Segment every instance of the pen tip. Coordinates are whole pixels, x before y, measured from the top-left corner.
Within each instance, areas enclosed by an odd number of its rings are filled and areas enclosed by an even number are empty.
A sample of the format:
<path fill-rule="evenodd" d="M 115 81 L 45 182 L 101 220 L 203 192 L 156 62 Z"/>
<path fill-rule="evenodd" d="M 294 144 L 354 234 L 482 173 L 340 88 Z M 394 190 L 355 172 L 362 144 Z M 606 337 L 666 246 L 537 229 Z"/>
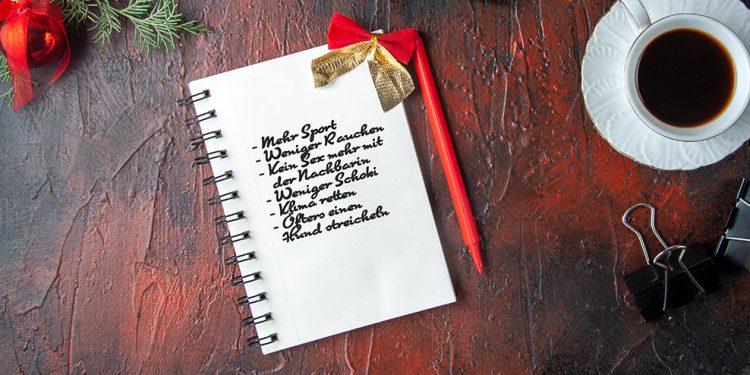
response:
<path fill-rule="evenodd" d="M 483 268 L 483 266 L 481 258 L 481 252 L 480 248 L 479 243 L 474 243 L 467 246 L 469 247 L 469 251 L 474 261 L 476 267 L 480 275 L 484 275 Z"/>

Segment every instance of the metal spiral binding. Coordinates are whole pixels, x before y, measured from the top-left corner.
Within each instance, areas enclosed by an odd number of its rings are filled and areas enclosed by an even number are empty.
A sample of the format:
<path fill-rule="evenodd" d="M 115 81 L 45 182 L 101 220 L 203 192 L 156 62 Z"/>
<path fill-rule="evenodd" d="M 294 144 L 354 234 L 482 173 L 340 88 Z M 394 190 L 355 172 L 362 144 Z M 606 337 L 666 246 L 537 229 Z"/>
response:
<path fill-rule="evenodd" d="M 237 304 L 241 304 L 239 305 L 245 304 L 250 305 L 261 301 L 266 299 L 266 292 L 262 292 L 252 296 L 244 296 L 237 299 Z"/>
<path fill-rule="evenodd" d="M 242 219 L 246 216 L 244 216 L 244 211 L 239 211 L 234 213 L 226 215 L 222 215 L 215 218 L 215 223 L 218 225 L 224 224 Z"/>
<path fill-rule="evenodd" d="M 219 240 L 220 245 L 224 245 L 241 241 L 250 238 L 250 234 L 248 230 L 243 232 L 235 235 L 228 235 L 220 237 Z"/>
<path fill-rule="evenodd" d="M 216 151 L 210 152 L 204 155 L 200 156 L 194 158 L 193 165 L 196 166 L 207 164 L 213 159 L 222 159 L 228 156 L 226 150 L 220 150 Z"/>
<path fill-rule="evenodd" d="M 228 265 L 238 264 L 245 261 L 253 259 L 255 259 L 255 255 L 253 251 L 231 257 L 229 257 L 225 258 L 225 264 Z"/>
<path fill-rule="evenodd" d="M 245 275 L 240 275 L 232 277 L 231 281 L 233 286 L 234 285 L 238 285 L 247 284 L 258 280 L 262 278 L 261 277 L 260 271 L 258 271 Z"/>
<path fill-rule="evenodd" d="M 221 130 L 213 130 L 190 139 L 189 146 L 191 150 L 196 150 L 207 141 L 212 139 L 221 138 L 222 134 Z M 193 166 L 209 164 L 211 160 L 228 157 L 227 150 L 217 150 L 195 157 L 193 161 Z M 277 333 L 273 333 L 264 337 L 254 336 L 247 339 L 248 346 L 264 346 L 278 341 Z M 187 97 L 177 100 L 177 104 L 181 107 L 187 106 L 201 100 L 211 97 L 209 89 Z M 232 276 L 231 281 L 232 285 L 241 285 L 250 283 L 261 279 L 260 270 L 246 275 Z M 210 110 L 185 120 L 185 126 L 190 127 L 217 116 L 216 110 Z M 227 266 L 232 266 L 256 258 L 253 250 L 245 253 L 225 258 L 224 261 Z M 227 245 L 250 238 L 249 230 L 235 235 L 228 234 L 219 238 L 219 246 Z M 221 174 L 208 177 L 202 180 L 202 186 L 214 185 L 234 177 L 232 170 L 228 170 Z M 214 196 L 207 199 L 208 205 L 216 205 L 229 200 L 239 198 L 239 191 L 235 190 L 230 192 Z M 215 218 L 216 225 L 222 225 L 245 218 L 243 210 L 229 214 L 225 214 Z M 265 291 L 251 296 L 246 295 L 237 299 L 239 305 L 250 305 L 267 299 Z M 255 325 L 272 320 L 272 313 L 268 312 L 262 315 L 243 319 L 243 325 Z"/>
<path fill-rule="evenodd" d="M 206 178 L 202 180 L 202 185 L 205 186 L 209 186 L 228 179 L 233 177 L 233 173 L 232 170 L 229 170 L 218 176 L 211 176 Z"/>
<path fill-rule="evenodd" d="M 183 107 L 204 99 L 210 97 L 210 91 L 208 90 L 203 90 L 202 92 L 177 100 L 177 102 L 178 106 Z"/>
<path fill-rule="evenodd" d="M 262 315 L 255 317 L 248 317 L 243 319 L 242 322 L 245 325 L 255 325 L 272 320 L 272 316 L 270 312 L 269 312 Z"/>
<path fill-rule="evenodd" d="M 238 191 L 234 189 L 234 191 L 216 196 L 207 199 L 207 203 L 210 205 L 215 205 L 223 202 L 229 200 L 234 199 L 239 197 Z"/>
<path fill-rule="evenodd" d="M 194 150 L 202 144 L 207 140 L 223 137 L 220 129 L 215 131 L 208 132 L 202 134 L 198 137 L 191 139 L 189 144 L 190 148 Z"/>
<path fill-rule="evenodd" d="M 260 338 L 257 336 L 252 337 L 247 340 L 249 346 L 264 346 L 272 343 L 278 340 L 277 335 L 276 333 Z"/>
<path fill-rule="evenodd" d="M 205 112 L 194 117 L 186 119 L 184 124 L 188 127 L 195 125 L 203 121 L 213 118 L 218 117 L 216 116 L 216 112 L 215 110 L 212 110 Z"/>

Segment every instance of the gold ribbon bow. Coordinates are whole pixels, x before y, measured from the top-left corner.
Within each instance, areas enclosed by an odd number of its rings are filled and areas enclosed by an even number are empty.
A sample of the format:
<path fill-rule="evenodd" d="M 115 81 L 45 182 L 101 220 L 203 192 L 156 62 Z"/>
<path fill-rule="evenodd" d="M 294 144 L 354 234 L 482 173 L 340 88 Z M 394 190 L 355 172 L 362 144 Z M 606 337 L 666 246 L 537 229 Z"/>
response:
<path fill-rule="evenodd" d="M 377 33 L 368 33 L 353 21 L 338 14 L 334 14 L 329 32 L 329 48 L 347 43 L 354 39 L 363 39 L 367 37 L 362 32 L 369 34 L 369 40 L 348 44 L 313 60 L 311 65 L 316 88 L 326 86 L 340 76 L 354 69 L 371 56 L 368 62 L 369 68 L 383 111 L 387 112 L 403 101 L 415 88 L 414 83 L 408 71 L 399 61 L 409 60 L 414 47 L 414 37 L 418 37 L 414 29 L 409 29 L 387 34 Z M 389 52 L 388 47 L 400 56 L 398 60 Z M 378 39 L 388 37 L 386 41 Z M 382 45 L 386 44 L 387 48 Z"/>

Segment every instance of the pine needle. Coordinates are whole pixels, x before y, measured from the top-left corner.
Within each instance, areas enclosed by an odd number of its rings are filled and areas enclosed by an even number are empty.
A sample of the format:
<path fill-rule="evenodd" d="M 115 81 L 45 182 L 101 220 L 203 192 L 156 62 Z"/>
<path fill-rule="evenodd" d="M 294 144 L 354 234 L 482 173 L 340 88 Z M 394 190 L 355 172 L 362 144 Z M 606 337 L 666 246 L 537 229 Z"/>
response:
<path fill-rule="evenodd" d="M 91 30 L 95 30 L 95 34 L 93 40 L 98 43 L 109 42 L 113 33 L 114 32 L 122 32 L 122 25 L 119 19 L 118 10 L 110 5 L 109 1 L 103 0 L 95 0 L 95 7 L 98 8 L 99 14 L 94 17 L 94 24 L 91 28 Z"/>
<path fill-rule="evenodd" d="M 138 46 L 140 50 L 148 54 L 153 49 L 173 49 L 180 38 L 180 33 L 186 32 L 194 35 L 211 31 L 202 24 L 196 20 L 185 21 L 183 14 L 178 11 L 178 2 L 174 0 L 128 0 L 127 5 L 121 8 L 112 5 L 111 0 L 56 0 L 61 8 L 66 25 L 75 28 L 87 23 L 91 23 L 90 30 L 94 32 L 93 40 L 98 43 L 106 43 L 110 41 L 114 33 L 120 33 L 123 29 L 122 19 L 129 21 L 134 27 L 134 41 Z"/>
<path fill-rule="evenodd" d="M 183 21 L 184 17 L 177 9 L 177 3 L 173 0 L 131 0 L 127 7 L 117 10 L 119 14 L 131 21 L 134 26 L 134 41 L 142 51 L 148 54 L 150 50 L 159 48 L 172 49 L 176 47 L 176 42 L 180 37 L 179 32 L 187 32 L 193 35 L 210 31 L 200 23 L 196 21 Z"/>
<path fill-rule="evenodd" d="M 0 53 L 0 84 L 5 85 L 10 84 L 11 80 L 11 76 L 7 61 L 7 59 Z M 4 104 L 8 103 L 8 105 L 12 104 L 13 100 L 13 90 L 12 86 L 4 91 L 0 90 L 0 104 Z"/>
<path fill-rule="evenodd" d="M 113 33 L 122 31 L 123 27 L 120 19 L 127 19 L 134 27 L 134 41 L 142 52 L 148 54 L 153 49 L 173 49 L 176 45 L 176 41 L 180 39 L 180 32 L 186 32 L 194 35 L 211 31 L 199 22 L 193 20 L 189 21 L 184 21 L 184 15 L 178 11 L 178 3 L 174 0 L 129 0 L 127 5 L 122 8 L 113 7 L 108 0 L 65 0 L 82 2 L 93 1 L 89 7 L 98 9 L 92 18 L 94 24 L 92 28 L 95 32 L 94 40 L 101 43 L 110 41 Z"/>
<path fill-rule="evenodd" d="M 4 55 L 0 54 L 0 83 L 6 83 L 10 81 L 11 80 L 11 76 L 7 60 Z"/>
<path fill-rule="evenodd" d="M 59 5 L 62 12 L 64 23 L 70 27 L 77 28 L 86 21 L 94 21 L 94 14 L 90 11 L 91 5 L 85 0 L 56 0 L 57 4 Z"/>

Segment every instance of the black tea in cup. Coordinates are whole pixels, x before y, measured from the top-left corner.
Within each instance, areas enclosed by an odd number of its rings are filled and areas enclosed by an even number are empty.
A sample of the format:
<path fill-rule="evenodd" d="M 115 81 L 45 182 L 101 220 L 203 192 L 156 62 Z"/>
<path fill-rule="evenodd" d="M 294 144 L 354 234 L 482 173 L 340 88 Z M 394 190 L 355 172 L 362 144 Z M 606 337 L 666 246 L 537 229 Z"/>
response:
<path fill-rule="evenodd" d="M 734 65 L 729 53 L 723 45 L 712 36 L 695 29 L 684 28 L 670 31 L 659 36 L 649 43 L 642 54 L 638 65 L 637 76 L 638 92 L 645 107 L 657 118 L 667 124 L 678 127 L 697 127 L 708 123 L 717 118 L 728 106 L 732 99 L 735 86 L 735 78 Z"/>

